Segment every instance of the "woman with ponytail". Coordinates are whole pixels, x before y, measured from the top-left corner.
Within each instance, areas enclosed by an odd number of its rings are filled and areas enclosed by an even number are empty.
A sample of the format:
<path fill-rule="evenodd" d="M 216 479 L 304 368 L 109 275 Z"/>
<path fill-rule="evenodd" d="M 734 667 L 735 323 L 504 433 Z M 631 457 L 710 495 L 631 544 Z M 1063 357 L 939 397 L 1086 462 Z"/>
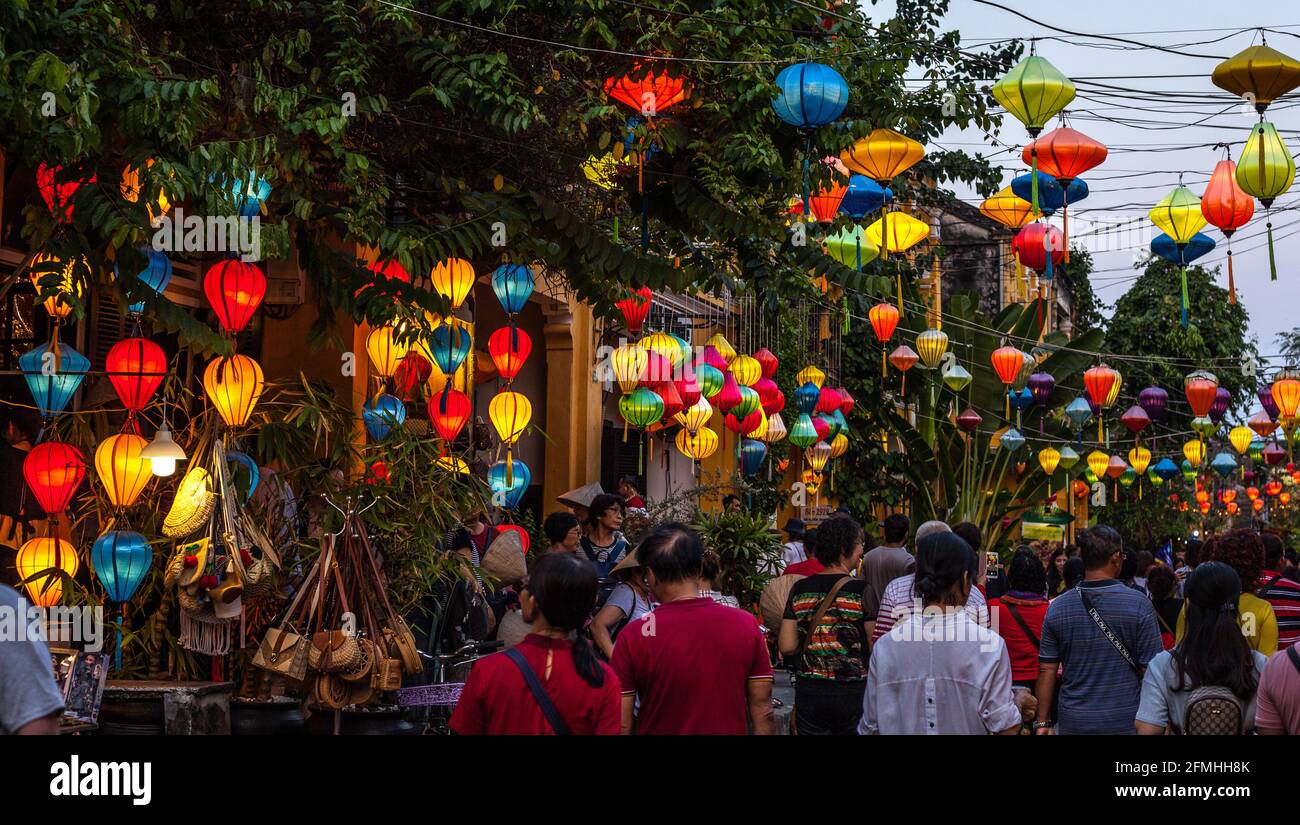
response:
<path fill-rule="evenodd" d="M 965 607 L 979 572 L 976 552 L 954 533 L 942 532 L 927 536 L 918 543 L 914 592 L 924 608 L 896 625 L 872 648 L 860 734 L 1017 734 L 1035 704 L 1032 694 L 1022 689 L 1013 689 L 1011 664 L 1005 643 L 997 633 L 973 621 Z"/>
<path fill-rule="evenodd" d="M 542 556 L 519 592 L 524 621 L 531 625 L 531 631 L 517 647 L 487 657 L 475 663 L 449 724 L 456 734 L 546 735 L 550 734 L 615 735 L 620 733 L 621 693 L 618 679 L 608 665 L 599 661 L 590 641 L 577 634 L 596 603 L 598 588 L 597 570 L 579 554 L 558 553 Z"/>

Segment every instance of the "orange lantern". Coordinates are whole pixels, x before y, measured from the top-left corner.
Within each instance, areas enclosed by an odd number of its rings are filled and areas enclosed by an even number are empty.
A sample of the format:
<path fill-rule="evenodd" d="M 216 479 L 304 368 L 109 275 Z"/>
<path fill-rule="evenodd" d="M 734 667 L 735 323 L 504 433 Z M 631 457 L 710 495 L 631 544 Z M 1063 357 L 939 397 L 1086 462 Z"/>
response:
<path fill-rule="evenodd" d="M 1291 499 L 1291 493 L 1287 491 L 1282 491 L 1278 496 L 1278 500 L 1283 506 L 1288 505 Z"/>
<path fill-rule="evenodd" d="M 1198 503 L 1207 503 L 1210 498 L 1209 492 L 1203 489 L 1198 489 L 1195 493 L 1195 498 Z"/>
<path fill-rule="evenodd" d="M 96 449 L 94 460 L 96 470 L 110 503 L 117 507 L 128 507 L 136 502 L 152 475 L 149 460 L 141 455 L 148 443 L 143 437 L 128 432 L 107 437 Z"/>
<path fill-rule="evenodd" d="M 72 313 L 73 305 L 65 300 L 63 295 L 80 297 L 83 293 L 82 279 L 76 277 L 75 270 L 79 264 L 84 268 L 88 268 L 88 263 L 83 255 L 65 263 L 61 259 L 46 253 L 40 253 L 34 257 L 28 271 L 29 278 L 39 295 L 42 291 L 41 281 L 51 275 L 51 266 L 57 271 L 61 270 L 58 285 L 58 294 L 43 299 L 43 305 L 50 317 L 59 320 L 65 319 Z"/>
<path fill-rule="evenodd" d="M 1185 378 L 1184 387 L 1186 397 L 1195 417 L 1207 417 L 1215 399 L 1218 386 L 1217 378 L 1211 373 L 1204 371 L 1197 371 L 1190 374 Z M 1297 382 L 1297 403 L 1300 403 L 1300 382 Z"/>
<path fill-rule="evenodd" d="M 475 273 L 472 266 L 469 262 L 459 258 L 452 258 L 435 265 L 430 276 L 434 291 L 448 301 L 453 312 L 460 308 L 468 296 L 475 280 Z"/>
<path fill-rule="evenodd" d="M 1254 511 L 1257 512 L 1261 511 L 1264 507 L 1264 501 L 1261 499 L 1256 499 L 1251 501 L 1251 506 Z"/>
<path fill-rule="evenodd" d="M 1234 501 L 1226 504 L 1226 509 L 1229 514 L 1234 515 L 1239 511 L 1239 505 Z"/>
<path fill-rule="evenodd" d="M 607 95 L 647 117 L 652 117 L 674 105 L 683 101 L 688 97 L 690 89 L 685 77 L 671 77 L 666 70 L 656 76 L 651 67 L 638 64 L 629 72 L 621 77 L 610 77 L 605 80 L 604 90 Z"/>
<path fill-rule="evenodd" d="M 1229 297 L 1229 303 L 1236 303 L 1236 298 L 1231 246 L 1231 236 L 1252 218 L 1254 211 L 1254 198 L 1246 193 L 1236 181 L 1236 165 L 1230 157 L 1217 163 L 1201 199 L 1201 212 L 1208 222 L 1222 231 L 1226 239 Z"/>
<path fill-rule="evenodd" d="M 906 378 L 906 373 L 919 361 L 919 356 L 908 345 L 904 344 L 894 350 L 888 357 L 888 362 L 903 373 L 901 395 L 905 396 Z"/>
<path fill-rule="evenodd" d="M 1300 408 L 1300 376 L 1291 371 L 1283 371 L 1273 382 L 1271 386 L 1271 395 L 1279 410 L 1279 417 L 1294 418 Z"/>
<path fill-rule="evenodd" d="M 206 367 L 203 378 L 203 384 L 209 399 L 226 425 L 234 427 L 246 424 L 265 387 L 261 366 L 249 356 L 236 355 L 214 359 Z"/>
<path fill-rule="evenodd" d="M 1072 482 L 1071 488 L 1075 497 L 1081 499 L 1087 495 L 1090 489 L 1087 483 L 1081 480 L 1077 479 Z"/>
<path fill-rule="evenodd" d="M 1253 502 L 1260 498 L 1260 492 L 1258 488 L 1251 486 L 1246 489 L 1247 498 Z"/>
<path fill-rule="evenodd" d="M 67 504 L 84 477 L 85 471 L 84 457 L 77 448 L 65 443 L 56 441 L 44 441 L 29 450 L 23 461 L 23 474 L 37 501 L 46 514 L 54 516 L 66 508 Z"/>
<path fill-rule="evenodd" d="M 53 537 L 44 537 L 28 540 L 18 551 L 15 562 L 19 576 L 26 581 L 25 589 L 32 603 L 39 607 L 50 607 L 58 604 L 61 600 L 63 589 L 63 577 L 56 573 L 45 573 L 51 570 L 61 571 L 69 578 L 74 577 L 79 569 L 79 561 L 72 545 L 66 541 Z"/>
<path fill-rule="evenodd" d="M 1014 384 L 1025 365 L 1025 356 L 1018 348 L 1007 345 L 994 350 L 991 355 L 991 362 L 1000 380 L 1009 389 Z M 1010 419 L 1010 395 L 1008 390 L 1005 400 L 1004 418 Z"/>
<path fill-rule="evenodd" d="M 1120 373 L 1104 364 L 1100 364 L 1089 369 L 1083 375 L 1085 387 L 1090 400 L 1095 406 L 1102 407 L 1111 399 L 1111 393 L 1120 379 Z"/>

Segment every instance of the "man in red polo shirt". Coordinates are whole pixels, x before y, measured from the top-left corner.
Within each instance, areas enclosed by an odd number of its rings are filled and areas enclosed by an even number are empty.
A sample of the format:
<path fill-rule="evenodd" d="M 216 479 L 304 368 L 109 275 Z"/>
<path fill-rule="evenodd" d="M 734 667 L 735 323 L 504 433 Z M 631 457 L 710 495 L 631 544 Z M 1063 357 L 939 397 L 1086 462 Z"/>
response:
<path fill-rule="evenodd" d="M 1278 650 L 1284 650 L 1300 642 L 1300 585 L 1283 576 L 1280 571 L 1284 568 L 1282 540 L 1274 533 L 1262 532 L 1260 536 L 1264 549 L 1264 568 L 1257 583 L 1256 595 L 1265 600 L 1272 606 L 1278 625 Z"/>
<path fill-rule="evenodd" d="M 755 734 L 775 733 L 771 704 L 772 670 L 765 640 L 753 615 L 699 596 L 699 578 L 704 547 L 699 537 L 683 524 L 673 523 L 661 526 L 640 542 L 637 553 L 659 606 L 653 612 L 629 624 L 617 638 L 611 664 L 622 686 L 622 729 L 625 734 L 745 735 L 750 723 Z M 634 708 L 638 697 L 641 705 L 634 721 Z"/>

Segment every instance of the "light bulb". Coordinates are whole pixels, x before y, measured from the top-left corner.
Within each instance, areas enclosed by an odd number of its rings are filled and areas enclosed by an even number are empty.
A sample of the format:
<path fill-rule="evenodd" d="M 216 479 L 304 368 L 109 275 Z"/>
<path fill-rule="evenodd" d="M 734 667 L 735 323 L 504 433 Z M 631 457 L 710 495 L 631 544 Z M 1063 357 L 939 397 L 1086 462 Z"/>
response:
<path fill-rule="evenodd" d="M 186 459 L 186 453 L 172 438 L 170 431 L 165 421 L 153 439 L 141 452 L 141 457 L 149 459 L 151 472 L 158 477 L 164 477 L 172 475 L 175 471 L 177 461 Z"/>
<path fill-rule="evenodd" d="M 172 458 L 161 458 L 156 458 L 150 459 L 151 471 L 154 476 L 161 477 L 167 477 L 174 474 L 176 466 L 176 459 Z"/>

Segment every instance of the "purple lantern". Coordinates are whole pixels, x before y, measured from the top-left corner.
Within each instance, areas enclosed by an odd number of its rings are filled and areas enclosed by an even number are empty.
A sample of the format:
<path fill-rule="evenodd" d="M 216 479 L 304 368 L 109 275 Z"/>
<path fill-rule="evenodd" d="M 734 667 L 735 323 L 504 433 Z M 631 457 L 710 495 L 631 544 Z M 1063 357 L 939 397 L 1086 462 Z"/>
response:
<path fill-rule="evenodd" d="M 958 415 L 957 420 L 958 425 L 967 432 L 973 432 L 982 423 L 982 416 L 972 408 L 968 408 Z"/>
<path fill-rule="evenodd" d="M 1121 417 L 1121 421 L 1129 431 L 1135 435 L 1150 424 L 1151 420 L 1148 413 L 1139 405 L 1132 405 Z"/>
<path fill-rule="evenodd" d="M 1214 424 L 1220 424 L 1231 402 L 1231 393 L 1225 388 L 1221 386 L 1216 389 L 1215 398 L 1209 410 L 1209 417 Z"/>
<path fill-rule="evenodd" d="M 1269 416 L 1271 420 L 1276 421 L 1279 415 L 1280 411 L 1271 394 L 1271 385 L 1267 385 L 1257 389 L 1257 396 L 1264 410 Z"/>
<path fill-rule="evenodd" d="M 1168 393 L 1162 388 L 1155 386 L 1151 386 L 1142 390 L 1137 401 L 1152 422 L 1161 422 L 1165 418 L 1168 402 Z"/>
<path fill-rule="evenodd" d="M 1038 372 L 1031 375 L 1028 380 L 1027 385 L 1033 396 L 1036 405 L 1041 409 L 1046 409 L 1049 405 L 1051 396 L 1055 387 L 1055 381 L 1052 375 L 1044 372 Z"/>

